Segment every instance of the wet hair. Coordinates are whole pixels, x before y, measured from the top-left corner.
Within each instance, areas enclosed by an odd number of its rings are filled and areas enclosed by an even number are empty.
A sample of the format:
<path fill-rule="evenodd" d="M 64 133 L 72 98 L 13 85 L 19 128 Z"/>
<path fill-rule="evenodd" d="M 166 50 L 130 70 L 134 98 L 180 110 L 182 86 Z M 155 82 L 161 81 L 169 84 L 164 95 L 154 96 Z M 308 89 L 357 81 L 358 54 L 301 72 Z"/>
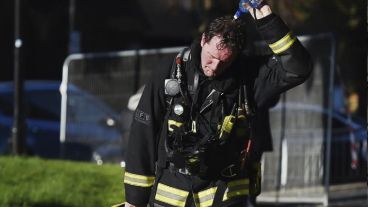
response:
<path fill-rule="evenodd" d="M 204 32 L 204 39 L 206 43 L 210 41 L 214 36 L 219 36 L 223 38 L 218 45 L 218 49 L 222 49 L 227 48 L 234 52 L 238 52 L 242 51 L 245 45 L 246 41 L 246 32 L 245 25 L 244 21 L 239 20 L 235 20 L 230 16 L 222 16 L 224 17 L 219 17 L 210 22 L 207 26 Z"/>

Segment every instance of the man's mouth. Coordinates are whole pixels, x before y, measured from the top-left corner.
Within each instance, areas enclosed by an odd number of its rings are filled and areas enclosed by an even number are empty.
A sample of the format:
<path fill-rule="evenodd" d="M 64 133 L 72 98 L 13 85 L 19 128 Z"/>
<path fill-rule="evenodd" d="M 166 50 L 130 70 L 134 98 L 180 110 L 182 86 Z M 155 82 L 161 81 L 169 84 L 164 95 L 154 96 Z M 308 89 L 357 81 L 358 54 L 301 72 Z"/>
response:
<path fill-rule="evenodd" d="M 207 75 L 208 74 L 214 75 L 214 72 L 211 70 L 209 69 L 205 71 L 207 71 Z"/>

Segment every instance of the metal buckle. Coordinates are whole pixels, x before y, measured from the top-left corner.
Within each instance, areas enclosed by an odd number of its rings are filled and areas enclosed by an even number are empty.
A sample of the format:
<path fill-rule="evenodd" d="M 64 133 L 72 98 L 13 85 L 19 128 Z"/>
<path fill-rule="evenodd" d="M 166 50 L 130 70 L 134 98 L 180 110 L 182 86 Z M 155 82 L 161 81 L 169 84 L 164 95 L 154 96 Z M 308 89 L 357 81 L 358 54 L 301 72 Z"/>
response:
<path fill-rule="evenodd" d="M 180 168 L 179 167 L 178 172 L 185 175 L 191 175 L 191 174 L 187 168 Z"/>
<path fill-rule="evenodd" d="M 187 168 L 176 168 L 174 164 L 172 163 L 170 163 L 168 169 L 169 167 L 169 169 L 171 173 L 176 172 L 177 172 L 181 174 L 187 175 L 191 175 L 191 174 Z"/>
<path fill-rule="evenodd" d="M 223 177 L 230 178 L 234 177 L 238 175 L 236 171 L 238 170 L 235 169 L 236 165 L 234 164 L 232 164 L 228 166 L 221 171 L 221 174 Z"/>

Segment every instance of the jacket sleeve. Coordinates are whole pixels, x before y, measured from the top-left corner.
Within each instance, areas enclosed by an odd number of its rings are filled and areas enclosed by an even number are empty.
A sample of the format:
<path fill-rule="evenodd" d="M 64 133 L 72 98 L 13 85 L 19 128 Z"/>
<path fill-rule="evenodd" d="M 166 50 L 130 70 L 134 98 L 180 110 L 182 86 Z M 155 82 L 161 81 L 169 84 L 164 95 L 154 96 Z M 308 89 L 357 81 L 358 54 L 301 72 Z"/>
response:
<path fill-rule="evenodd" d="M 312 70 L 312 62 L 309 54 L 299 41 L 280 18 L 274 14 L 272 14 L 262 19 L 258 20 L 257 25 L 259 32 L 274 54 L 265 60 L 265 62 L 260 68 L 254 84 L 254 89 L 255 93 L 254 96 L 258 107 L 264 107 L 269 102 L 283 92 L 304 82 L 309 76 Z"/>
<path fill-rule="evenodd" d="M 159 140 L 159 135 L 165 113 L 164 80 L 169 71 L 152 71 L 153 76 L 150 82 L 146 85 L 139 103 L 134 113 L 133 118 L 126 156 L 126 166 L 124 176 L 124 181 L 126 201 L 134 205 L 141 206 L 146 206 L 149 200 L 150 193 L 155 179 L 155 162 L 157 159 L 157 147 Z"/>

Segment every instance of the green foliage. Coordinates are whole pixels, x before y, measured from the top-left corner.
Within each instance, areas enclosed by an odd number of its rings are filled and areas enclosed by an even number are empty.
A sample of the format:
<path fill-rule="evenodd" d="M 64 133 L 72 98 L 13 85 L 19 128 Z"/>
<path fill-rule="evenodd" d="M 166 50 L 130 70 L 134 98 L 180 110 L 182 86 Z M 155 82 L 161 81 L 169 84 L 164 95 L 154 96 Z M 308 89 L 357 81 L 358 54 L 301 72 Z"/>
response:
<path fill-rule="evenodd" d="M 124 194 L 122 191 L 122 171 L 119 165 L 108 164 L 100 166 L 94 164 L 88 163 L 64 161 L 46 160 L 35 158 L 7 157 L 0 157 L 0 206 L 5 207 L 9 206 L 14 207 L 20 206 L 25 207 L 44 207 L 48 206 L 57 207 L 69 207 L 94 206 L 98 207 L 103 206 L 109 206 L 122 202 L 124 198 Z"/>

